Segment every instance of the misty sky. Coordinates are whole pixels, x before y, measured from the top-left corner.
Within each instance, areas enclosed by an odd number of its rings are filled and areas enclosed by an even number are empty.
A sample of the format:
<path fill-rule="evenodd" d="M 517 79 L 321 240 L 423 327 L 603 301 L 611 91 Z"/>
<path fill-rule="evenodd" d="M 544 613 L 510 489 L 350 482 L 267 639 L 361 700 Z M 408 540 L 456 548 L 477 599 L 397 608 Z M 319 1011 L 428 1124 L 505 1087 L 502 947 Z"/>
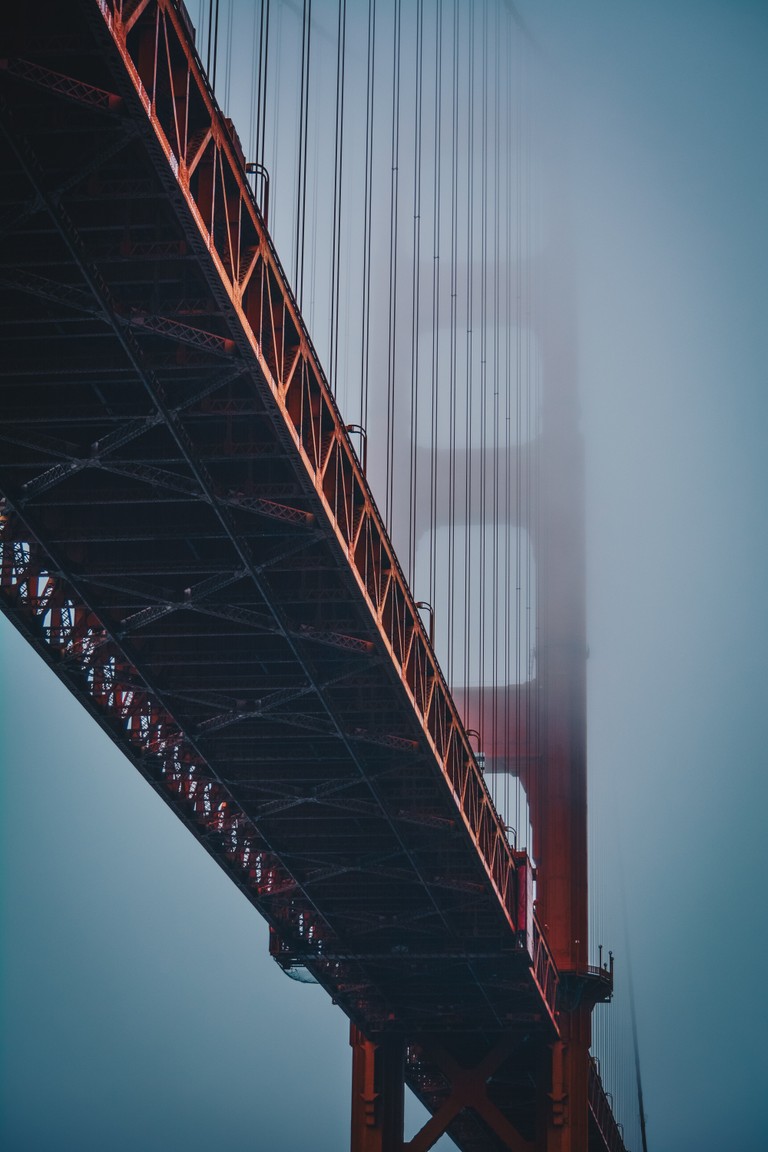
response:
<path fill-rule="evenodd" d="M 592 799 L 613 903 L 621 864 L 625 879 L 650 1146 L 656 1152 L 757 1152 L 765 1147 L 763 959 L 768 945 L 766 911 L 766 637 L 768 361 L 768 4 L 698 0 L 519 0 L 517 6 L 551 65 L 567 107 L 578 285 L 580 368 L 587 450 L 590 680 L 589 722 Z M 0 1138 L 10 1152 L 200 1152 L 211 1149 L 336 1152 L 347 1144 L 350 1063 L 345 1020 L 318 988 L 291 983 L 268 957 L 266 927 L 237 891 L 7 624 L 1 621 L 2 675 L 5 1101 Z M 611 924 L 620 978 L 624 944 L 615 917 Z"/>

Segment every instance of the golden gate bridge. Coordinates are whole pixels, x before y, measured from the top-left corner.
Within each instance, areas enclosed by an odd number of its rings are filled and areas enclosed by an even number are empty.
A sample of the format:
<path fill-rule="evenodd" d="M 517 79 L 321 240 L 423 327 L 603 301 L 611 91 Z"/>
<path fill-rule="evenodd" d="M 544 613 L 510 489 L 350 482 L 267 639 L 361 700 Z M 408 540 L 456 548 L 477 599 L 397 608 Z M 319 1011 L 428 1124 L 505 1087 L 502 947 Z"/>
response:
<path fill-rule="evenodd" d="M 3 151 L 2 560 L 2 609 L 270 924 L 271 954 L 288 975 L 317 980 L 351 1020 L 353 1151 L 427 1150 L 445 1132 L 463 1149 L 622 1149 L 628 1147 L 592 1049 L 591 1014 L 612 997 L 614 964 L 588 944 L 582 459 L 567 274 L 551 262 L 557 227 L 546 238 L 532 138 L 530 43 L 509 5 L 338 6 L 335 36 L 320 34 L 306 2 L 297 29 L 296 75 L 288 75 L 268 3 L 253 9 L 254 78 L 248 151 L 214 97 L 220 23 L 208 10 L 207 47 L 177 0 L 85 0 L 4 15 L 1 62 Z M 432 1116 L 410 1141 L 403 1140 L 403 1088 L 407 1083 Z M 291 259 L 287 274 L 271 236 L 284 230 Z M 333 142 L 312 159 L 324 114 Z M 322 51 L 336 56 L 329 74 L 317 67 Z M 288 147 L 294 168 L 287 178 L 279 156 Z M 323 358 L 310 333 L 325 330 Z"/>

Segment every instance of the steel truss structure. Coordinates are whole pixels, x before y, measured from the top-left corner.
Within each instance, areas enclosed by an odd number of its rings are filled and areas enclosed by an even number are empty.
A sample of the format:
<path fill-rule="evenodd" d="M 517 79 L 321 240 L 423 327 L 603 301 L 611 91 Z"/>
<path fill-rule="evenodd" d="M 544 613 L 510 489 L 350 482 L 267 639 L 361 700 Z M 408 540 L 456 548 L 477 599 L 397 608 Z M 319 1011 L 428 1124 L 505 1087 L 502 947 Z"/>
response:
<path fill-rule="evenodd" d="M 397 1095 L 407 1081 L 435 1117 L 411 1146 L 417 1152 L 446 1129 L 463 1149 L 532 1148 L 559 1119 L 546 1109 L 565 1005 L 558 970 L 531 903 L 531 864 L 511 847 L 489 792 L 253 195 L 237 134 L 216 105 L 200 63 L 187 13 L 177 0 L 52 0 L 2 16 L 0 115 L 5 178 L 1 196 L 0 335 L 1 443 L 0 594 L 4 611 L 269 922 L 275 959 L 288 971 L 306 970 L 327 989 L 353 1023 L 360 1150 L 399 1148 Z M 594 1067 L 589 1102 L 590 1149 L 624 1147 Z M 607 973 L 583 970 L 576 983 L 588 1001 L 611 995 Z M 395 1103 L 382 1110 L 379 1065 L 384 1059 Z"/>

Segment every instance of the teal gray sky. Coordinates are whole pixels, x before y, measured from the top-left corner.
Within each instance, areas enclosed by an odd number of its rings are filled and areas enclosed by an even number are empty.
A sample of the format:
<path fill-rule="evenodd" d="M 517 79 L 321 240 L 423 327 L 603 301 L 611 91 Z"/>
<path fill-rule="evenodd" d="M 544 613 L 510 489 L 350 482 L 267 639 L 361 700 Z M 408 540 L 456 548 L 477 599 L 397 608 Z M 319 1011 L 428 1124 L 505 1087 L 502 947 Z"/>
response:
<path fill-rule="evenodd" d="M 578 286 L 580 361 L 588 482 L 591 804 L 599 830 L 607 905 L 623 871 L 651 1149 L 655 1152 L 758 1152 L 765 1147 L 763 959 L 768 948 L 766 866 L 768 645 L 766 639 L 768 360 L 768 5 L 745 0 L 520 0 L 517 6 L 546 58 L 567 113 Z M 4 1084 L 3 1146 L 15 1152 L 200 1152 L 225 1146 L 274 1152 L 337 1152 L 347 1141 L 349 1058 L 345 1020 L 317 988 L 290 983 L 267 957 L 266 926 L 7 624 L 2 624 Z M 603 941 L 616 949 L 621 976 L 622 938 Z"/>
<path fill-rule="evenodd" d="M 768 150 L 768 8 L 764 3 L 673 0 L 568 4 L 551 0 L 518 4 L 563 86 L 569 133 L 579 279 L 580 367 L 587 451 L 590 678 L 589 724 L 592 801 L 606 855 L 605 881 L 616 885 L 616 864 L 623 863 L 651 1149 L 760 1149 L 768 1129 L 757 1105 L 765 1066 L 760 1040 L 768 1020 L 758 989 L 768 935 L 765 917 L 766 837 L 766 638 L 768 359 Z"/>

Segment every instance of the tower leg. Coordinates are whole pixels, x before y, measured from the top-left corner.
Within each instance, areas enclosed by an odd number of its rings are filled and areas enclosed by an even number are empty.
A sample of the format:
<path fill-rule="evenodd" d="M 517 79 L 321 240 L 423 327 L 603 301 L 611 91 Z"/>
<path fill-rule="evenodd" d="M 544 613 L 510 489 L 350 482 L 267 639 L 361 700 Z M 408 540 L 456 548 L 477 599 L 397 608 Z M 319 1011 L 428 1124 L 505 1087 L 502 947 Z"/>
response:
<path fill-rule="evenodd" d="M 561 1014 L 561 1039 L 543 1050 L 543 1063 L 538 1079 L 539 1089 L 538 1130 L 542 1135 L 540 1146 L 543 1152 L 588 1152 L 588 1131 L 589 1054 L 591 1025 L 589 1008 L 579 1008 L 571 1012 Z"/>
<path fill-rule="evenodd" d="M 385 1036 L 374 1042 L 368 1039 L 354 1026 L 350 1027 L 350 1043 L 353 1050 L 351 1132 L 351 1152 L 402 1152 L 404 1136 L 404 1093 L 405 1041 L 397 1036 Z"/>

